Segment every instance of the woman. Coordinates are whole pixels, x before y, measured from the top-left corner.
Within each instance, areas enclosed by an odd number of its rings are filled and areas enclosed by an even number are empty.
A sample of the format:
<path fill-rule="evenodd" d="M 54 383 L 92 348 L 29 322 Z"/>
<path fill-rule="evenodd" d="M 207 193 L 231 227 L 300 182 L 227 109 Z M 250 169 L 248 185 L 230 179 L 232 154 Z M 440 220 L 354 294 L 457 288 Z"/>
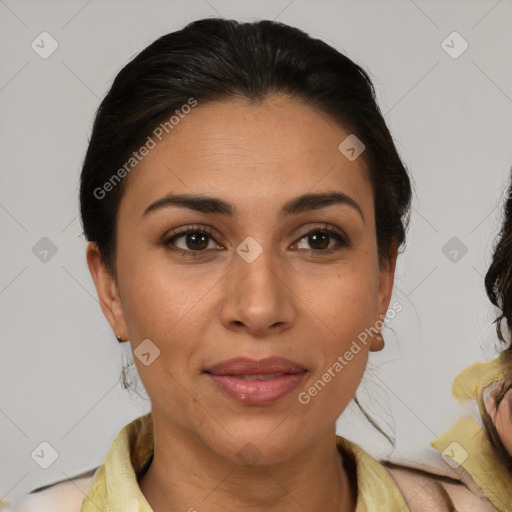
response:
<path fill-rule="evenodd" d="M 485 285 L 488 297 L 500 312 L 496 322 L 498 339 L 504 345 L 499 356 L 488 362 L 476 363 L 463 370 L 454 380 L 452 391 L 455 398 L 460 402 L 475 400 L 480 415 L 461 417 L 441 436 L 430 444 L 441 454 L 446 464 L 434 467 L 425 461 L 410 461 L 417 469 L 397 464 L 386 464 L 403 491 L 404 497 L 408 500 L 420 495 L 430 482 L 440 484 L 451 500 L 460 502 L 458 510 L 470 509 L 473 505 L 465 503 L 474 501 L 473 496 L 481 500 L 482 505 L 491 503 L 495 510 L 502 512 L 512 512 L 512 377 L 512 345 L 510 337 L 512 325 L 512 219 L 512 174 L 511 176 L 501 231 L 495 246 L 491 264 L 485 277 Z M 460 481 L 464 486 L 452 487 L 455 480 Z M 450 482 L 443 477 L 452 478 Z"/>
<path fill-rule="evenodd" d="M 354 443 L 336 435 L 335 422 L 355 394 L 366 367 L 369 352 L 383 349 L 382 324 L 390 303 L 397 252 L 404 239 L 411 194 L 410 181 L 378 107 L 372 83 L 360 67 L 328 45 L 292 27 L 268 21 L 246 23 L 206 18 L 158 39 L 121 70 L 98 110 L 82 171 L 80 197 L 83 229 L 88 241 L 87 260 L 104 313 L 119 341 L 129 340 L 141 380 L 151 400 L 152 411 L 123 428 L 102 465 L 93 473 L 42 491 L 51 494 L 51 505 L 69 497 L 68 510 L 155 510 L 317 510 L 330 511 L 423 510 L 431 502 L 416 500 L 411 508 L 387 469 Z M 37 510 L 45 509 L 41 497 Z"/>
<path fill-rule="evenodd" d="M 512 175 L 511 177 L 501 231 L 493 253 L 492 261 L 485 277 L 485 285 L 487 294 L 493 305 L 499 309 L 500 313 L 496 321 L 496 328 L 499 341 L 504 345 L 500 355 L 492 361 L 474 364 L 467 368 L 456 377 L 453 386 L 453 394 L 461 402 L 467 400 L 476 400 L 481 418 L 465 417 L 461 418 L 440 438 L 431 444 L 441 452 L 450 446 L 459 446 L 458 474 L 460 478 L 466 481 L 468 486 L 479 489 L 479 493 L 493 503 L 497 510 L 505 512 L 512 510 L 512 413 L 512 345 L 510 337 L 512 321 Z"/>
<path fill-rule="evenodd" d="M 512 473 L 512 392 L 512 341 L 510 335 L 512 331 L 512 282 L 510 278 L 512 271 L 512 173 L 509 186 L 504 212 L 504 217 L 499 239 L 496 245 L 491 265 L 486 275 L 485 282 L 487 294 L 493 305 L 501 311 L 496 321 L 496 326 L 498 338 L 505 346 L 500 357 L 496 360 L 503 373 L 496 374 L 500 379 L 494 380 L 495 384 L 489 387 L 485 397 L 485 408 L 481 409 L 489 439 L 502 464 Z M 504 334 L 502 327 L 503 322 L 507 328 Z"/>

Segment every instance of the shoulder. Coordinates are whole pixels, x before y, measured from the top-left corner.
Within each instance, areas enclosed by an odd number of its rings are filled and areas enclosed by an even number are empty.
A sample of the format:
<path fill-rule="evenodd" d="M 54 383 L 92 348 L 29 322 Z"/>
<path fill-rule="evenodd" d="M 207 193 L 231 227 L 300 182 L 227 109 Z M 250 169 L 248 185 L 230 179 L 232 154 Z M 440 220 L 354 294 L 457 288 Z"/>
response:
<path fill-rule="evenodd" d="M 12 512 L 80 512 L 85 495 L 93 479 L 96 468 L 73 478 L 57 482 L 53 484 L 38 488 L 32 491 L 18 502 L 13 504 Z"/>
<path fill-rule="evenodd" d="M 472 491 L 459 480 L 445 476 L 437 475 L 421 470 L 387 462 L 383 464 L 397 484 L 412 512 L 421 511 L 449 511 L 456 510 L 462 512 L 496 512 L 495 508 L 488 500 Z"/>

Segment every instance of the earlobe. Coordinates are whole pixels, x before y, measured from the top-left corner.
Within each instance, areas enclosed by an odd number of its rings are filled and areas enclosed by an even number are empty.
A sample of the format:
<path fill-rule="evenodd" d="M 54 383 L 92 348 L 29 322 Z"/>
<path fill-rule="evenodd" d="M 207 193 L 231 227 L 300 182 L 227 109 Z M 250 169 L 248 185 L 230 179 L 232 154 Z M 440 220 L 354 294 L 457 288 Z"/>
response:
<path fill-rule="evenodd" d="M 96 242 L 89 242 L 87 246 L 86 256 L 88 267 L 94 282 L 102 311 L 117 337 L 118 336 L 122 339 L 128 339 L 128 336 L 121 302 L 115 278 L 107 269 L 103 263 Z"/>
<path fill-rule="evenodd" d="M 389 306 L 393 289 L 394 281 L 394 277 L 398 252 L 398 245 L 395 237 L 394 236 L 391 242 L 387 260 L 383 264 L 380 274 L 379 291 L 379 313 L 385 315 Z"/>
<path fill-rule="evenodd" d="M 383 328 L 393 289 L 395 269 L 398 251 L 398 246 L 395 238 L 393 237 L 390 247 L 387 260 L 384 262 L 380 272 L 379 289 L 379 300 L 378 304 L 379 318 L 374 324 L 373 329 L 378 332 L 373 336 L 371 345 L 370 346 L 370 351 L 379 351 L 383 349 L 385 343 L 382 334 L 382 328 Z"/>
<path fill-rule="evenodd" d="M 385 315 L 381 314 L 378 319 L 372 327 L 371 331 L 375 333 L 373 335 L 372 333 L 370 346 L 369 348 L 370 352 L 376 352 L 381 350 L 384 348 L 385 342 L 382 334 L 382 330 L 384 323 Z"/>

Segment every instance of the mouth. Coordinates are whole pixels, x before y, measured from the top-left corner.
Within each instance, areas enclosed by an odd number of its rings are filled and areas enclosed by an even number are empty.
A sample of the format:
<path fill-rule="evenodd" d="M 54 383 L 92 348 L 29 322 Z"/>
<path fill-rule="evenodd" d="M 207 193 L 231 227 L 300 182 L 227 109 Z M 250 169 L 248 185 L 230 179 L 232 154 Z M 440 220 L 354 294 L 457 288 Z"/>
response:
<path fill-rule="evenodd" d="M 269 374 L 258 374 L 254 375 L 248 374 L 232 375 L 232 376 L 240 378 L 247 381 L 251 381 L 258 380 L 262 381 L 265 380 L 270 380 L 287 374 L 283 373 L 271 373 Z"/>
<path fill-rule="evenodd" d="M 264 405 L 276 402 L 293 391 L 300 383 L 307 373 L 306 369 L 297 363 L 280 357 L 271 357 L 260 360 L 256 360 L 245 358 L 236 358 L 221 362 L 206 369 L 205 373 L 211 380 L 215 386 L 227 396 L 236 401 L 248 405 Z"/>

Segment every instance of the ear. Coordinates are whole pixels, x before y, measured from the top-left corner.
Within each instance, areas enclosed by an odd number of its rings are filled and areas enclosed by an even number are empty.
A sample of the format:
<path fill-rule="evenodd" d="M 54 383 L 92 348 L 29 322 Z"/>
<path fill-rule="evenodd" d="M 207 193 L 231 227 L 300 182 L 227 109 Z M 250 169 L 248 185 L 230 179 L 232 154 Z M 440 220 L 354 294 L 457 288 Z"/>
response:
<path fill-rule="evenodd" d="M 374 319 L 374 326 L 380 332 L 372 337 L 372 341 L 370 345 L 370 351 L 378 351 L 383 349 L 384 345 L 384 341 L 381 333 L 381 329 L 389 306 L 393 289 L 395 269 L 398 252 L 398 244 L 394 236 L 390 245 L 389 255 L 387 260 L 383 262 L 379 275 L 379 283 L 378 298 L 376 316 Z"/>
<path fill-rule="evenodd" d="M 87 246 L 86 255 L 88 267 L 94 282 L 101 307 L 103 312 L 115 334 L 126 340 L 130 338 L 127 330 L 121 301 L 118 288 L 115 277 L 111 273 L 105 266 L 101 258 L 96 242 L 89 242 Z"/>

